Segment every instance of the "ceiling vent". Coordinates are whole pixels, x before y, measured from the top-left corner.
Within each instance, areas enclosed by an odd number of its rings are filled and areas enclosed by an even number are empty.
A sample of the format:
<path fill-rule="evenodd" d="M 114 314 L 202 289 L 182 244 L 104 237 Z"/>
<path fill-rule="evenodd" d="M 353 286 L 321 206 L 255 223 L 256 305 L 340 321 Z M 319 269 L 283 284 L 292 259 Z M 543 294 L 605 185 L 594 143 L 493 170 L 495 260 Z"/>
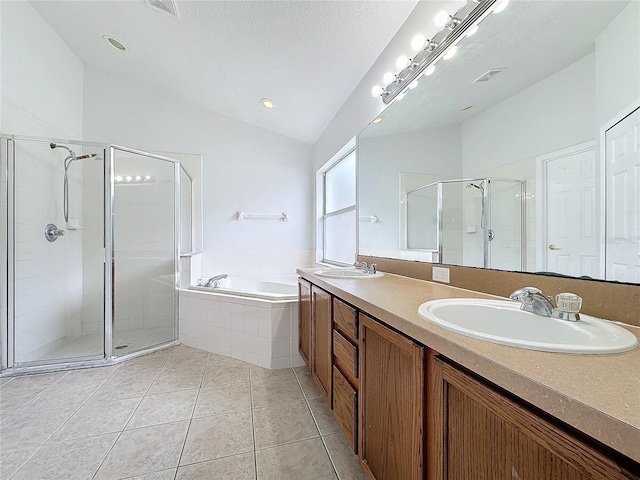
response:
<path fill-rule="evenodd" d="M 160 11 L 165 14 L 178 18 L 178 13 L 176 3 L 172 0 L 145 0 L 148 6 L 152 8 Z"/>
<path fill-rule="evenodd" d="M 501 68 L 494 68 L 489 70 L 474 81 L 473 83 L 487 82 L 500 73 L 505 70 L 506 70 L 506 66 Z"/>

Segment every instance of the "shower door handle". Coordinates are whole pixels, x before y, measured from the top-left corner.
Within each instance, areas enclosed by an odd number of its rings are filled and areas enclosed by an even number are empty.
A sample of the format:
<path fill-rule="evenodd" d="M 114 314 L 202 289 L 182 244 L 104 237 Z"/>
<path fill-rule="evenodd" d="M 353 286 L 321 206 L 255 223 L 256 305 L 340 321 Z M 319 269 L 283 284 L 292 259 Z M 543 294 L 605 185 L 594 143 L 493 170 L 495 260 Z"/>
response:
<path fill-rule="evenodd" d="M 554 244 L 549 244 L 548 247 L 549 250 L 558 250 L 561 248 L 559 247 L 558 247 Z"/>

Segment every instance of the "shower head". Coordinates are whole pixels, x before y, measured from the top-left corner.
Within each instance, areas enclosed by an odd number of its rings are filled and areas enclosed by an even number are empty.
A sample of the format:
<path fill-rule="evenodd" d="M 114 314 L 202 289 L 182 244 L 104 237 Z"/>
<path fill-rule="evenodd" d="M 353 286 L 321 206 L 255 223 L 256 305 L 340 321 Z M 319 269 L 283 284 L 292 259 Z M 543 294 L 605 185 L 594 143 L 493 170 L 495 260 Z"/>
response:
<path fill-rule="evenodd" d="M 94 158 L 98 161 L 102 160 L 102 157 L 94 153 L 77 156 L 74 151 L 67 147 L 68 146 L 61 145 L 54 143 L 50 143 L 50 148 L 52 149 L 61 148 L 65 149 L 69 152 L 69 156 L 65 159 L 65 163 L 74 161 L 78 160 L 82 160 L 90 158 Z"/>
<path fill-rule="evenodd" d="M 66 149 L 69 153 L 70 156 L 74 158 L 76 157 L 75 153 L 69 148 L 63 145 L 61 145 L 54 143 L 50 143 L 50 145 L 49 145 L 51 149 L 61 148 Z"/>
<path fill-rule="evenodd" d="M 484 193 L 484 189 L 483 186 L 475 184 L 470 182 L 465 185 L 465 188 L 470 188 L 472 187 L 477 189 Z"/>

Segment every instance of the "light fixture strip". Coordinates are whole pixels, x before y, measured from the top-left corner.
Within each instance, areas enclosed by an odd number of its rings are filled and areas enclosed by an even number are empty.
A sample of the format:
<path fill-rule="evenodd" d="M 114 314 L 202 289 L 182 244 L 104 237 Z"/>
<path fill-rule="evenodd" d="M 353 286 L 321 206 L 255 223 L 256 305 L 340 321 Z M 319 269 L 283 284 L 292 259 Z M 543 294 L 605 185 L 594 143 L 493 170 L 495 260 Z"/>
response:
<path fill-rule="evenodd" d="M 156 182 L 156 175 L 151 175 L 146 174 L 144 175 L 117 175 L 114 179 L 114 183 L 117 185 L 130 185 L 151 184 Z"/>
<path fill-rule="evenodd" d="M 467 29 L 478 23 L 491 13 L 491 8 L 498 0 L 470 0 L 452 16 L 462 20 L 451 30 L 445 26 L 429 41 L 438 45 L 430 53 L 426 48 L 417 53 L 412 60 L 412 65 L 404 69 L 397 74 L 396 80 L 385 87 L 381 95 L 384 103 L 389 104 L 415 80 L 431 65 L 436 63 L 446 52 L 451 46 L 456 44 L 464 35 Z"/>

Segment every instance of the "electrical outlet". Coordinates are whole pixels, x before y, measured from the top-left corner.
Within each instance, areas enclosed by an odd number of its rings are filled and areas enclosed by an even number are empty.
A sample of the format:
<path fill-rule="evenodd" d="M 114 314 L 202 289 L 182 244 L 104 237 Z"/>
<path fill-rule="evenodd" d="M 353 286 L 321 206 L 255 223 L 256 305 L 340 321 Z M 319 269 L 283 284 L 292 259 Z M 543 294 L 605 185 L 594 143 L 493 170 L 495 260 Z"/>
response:
<path fill-rule="evenodd" d="M 447 268 L 437 267 L 433 267 L 432 270 L 432 280 L 441 282 L 445 283 L 449 283 L 450 282 L 449 269 Z"/>

